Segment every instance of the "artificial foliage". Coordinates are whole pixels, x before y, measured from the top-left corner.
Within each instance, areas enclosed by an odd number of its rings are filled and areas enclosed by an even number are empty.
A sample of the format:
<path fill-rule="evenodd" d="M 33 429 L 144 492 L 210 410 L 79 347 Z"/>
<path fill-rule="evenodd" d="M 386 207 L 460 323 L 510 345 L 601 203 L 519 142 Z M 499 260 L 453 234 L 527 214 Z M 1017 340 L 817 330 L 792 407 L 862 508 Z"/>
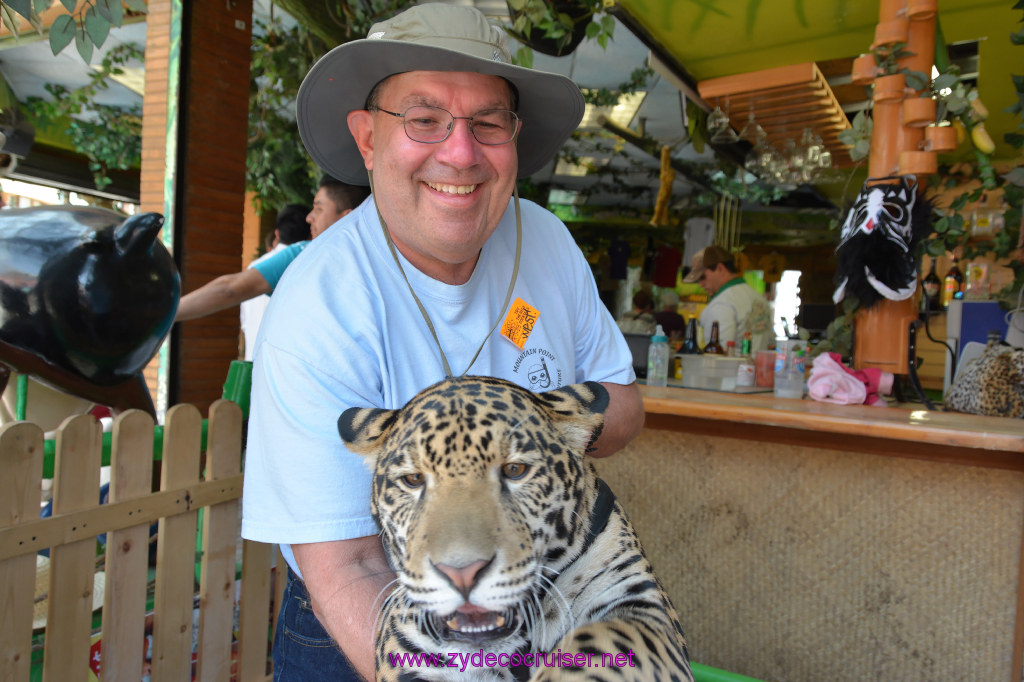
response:
<path fill-rule="evenodd" d="M 147 0 L 59 0 L 65 11 L 54 19 L 48 31 L 49 44 L 54 55 L 59 54 L 73 42 L 84 63 L 90 63 L 95 49 L 103 45 L 112 27 L 120 27 L 125 19 L 133 15 L 141 15 L 147 12 Z M 0 19 L 16 38 L 20 36 L 21 24 L 19 17 L 27 21 L 41 37 L 45 33 L 40 14 L 55 4 L 52 0 L 0 0 Z"/>
<path fill-rule="evenodd" d="M 1015 131 L 1005 134 L 1004 139 L 1014 150 L 1011 161 L 999 171 L 993 163 L 992 154 L 994 148 L 983 127 L 988 114 L 983 105 L 968 93 L 966 105 L 960 103 L 959 112 L 950 110 L 964 126 L 964 137 L 970 139 L 973 155 L 969 160 L 946 165 L 932 179 L 933 191 L 950 190 L 963 186 L 968 187 L 951 199 L 948 205 L 938 211 L 933 225 L 934 233 L 924 247 L 931 256 L 940 256 L 947 252 L 959 253 L 965 260 L 982 256 L 993 258 L 1013 271 L 1015 280 L 995 297 L 1007 308 L 1015 307 L 1024 284 L 1024 228 L 1022 213 L 1024 202 L 1024 166 L 1020 166 L 1024 147 L 1024 74 L 1014 74 L 1006 85 L 1014 88 L 1016 100 L 1006 111 L 1019 119 Z M 988 239 L 973 239 L 969 228 L 973 206 L 991 192 L 1001 194 L 1004 228 Z M 1022 12 L 1021 17 L 1009 38 L 1014 45 L 1024 46 L 1024 0 L 1017 0 L 1013 8 Z M 1024 54 L 1018 63 L 1024 64 Z"/>
<path fill-rule="evenodd" d="M 23 105 L 39 125 L 66 127 L 69 138 L 75 150 L 88 158 L 88 163 L 96 188 L 103 189 L 112 182 L 107 173 L 113 169 L 124 170 L 139 167 L 141 160 L 142 111 L 140 106 L 122 107 L 100 104 L 96 100 L 109 88 L 110 76 L 122 74 L 124 65 L 142 60 L 143 51 L 135 44 L 124 43 L 108 51 L 89 77 L 89 82 L 84 86 L 74 89 L 51 83 L 43 85 L 51 98 L 28 97 Z"/>

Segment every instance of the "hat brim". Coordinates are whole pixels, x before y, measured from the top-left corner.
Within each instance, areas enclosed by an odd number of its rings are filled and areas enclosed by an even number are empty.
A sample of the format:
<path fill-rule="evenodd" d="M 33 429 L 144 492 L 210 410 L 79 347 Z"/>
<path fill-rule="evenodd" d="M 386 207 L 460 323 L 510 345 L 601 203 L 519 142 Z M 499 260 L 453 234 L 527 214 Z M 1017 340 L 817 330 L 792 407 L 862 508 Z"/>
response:
<path fill-rule="evenodd" d="M 695 267 L 681 280 L 685 283 L 694 283 L 698 282 L 700 278 L 703 274 L 706 269 L 703 265 L 698 266 L 700 267 Z"/>
<path fill-rule="evenodd" d="M 518 177 L 528 177 L 545 166 L 582 120 L 585 105 L 582 93 L 572 80 L 561 75 L 537 71 L 497 61 L 490 61 L 437 46 L 379 39 L 362 39 L 343 44 L 330 51 L 314 65 L 301 84 L 298 95 L 296 117 L 301 139 L 312 158 L 325 173 L 343 182 L 361 185 L 369 184 L 362 157 L 347 126 L 347 116 L 351 111 L 364 109 L 366 98 L 375 85 L 388 76 L 413 70 L 471 72 L 503 77 L 515 85 L 519 95 L 518 114 L 523 123 L 518 138 Z"/>

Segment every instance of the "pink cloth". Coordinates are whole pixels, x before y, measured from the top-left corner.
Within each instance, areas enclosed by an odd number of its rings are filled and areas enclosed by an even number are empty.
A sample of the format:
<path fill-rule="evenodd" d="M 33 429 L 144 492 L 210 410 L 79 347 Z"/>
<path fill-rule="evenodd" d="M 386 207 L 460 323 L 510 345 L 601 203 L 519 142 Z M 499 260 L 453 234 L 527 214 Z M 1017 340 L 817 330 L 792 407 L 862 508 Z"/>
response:
<path fill-rule="evenodd" d="M 894 379 L 893 374 L 874 368 L 855 370 L 845 367 L 841 362 L 841 356 L 836 353 L 823 353 L 815 359 L 808 382 L 808 391 L 811 398 L 820 401 L 841 404 L 865 404 L 875 406 L 888 406 L 882 395 L 891 392 Z"/>

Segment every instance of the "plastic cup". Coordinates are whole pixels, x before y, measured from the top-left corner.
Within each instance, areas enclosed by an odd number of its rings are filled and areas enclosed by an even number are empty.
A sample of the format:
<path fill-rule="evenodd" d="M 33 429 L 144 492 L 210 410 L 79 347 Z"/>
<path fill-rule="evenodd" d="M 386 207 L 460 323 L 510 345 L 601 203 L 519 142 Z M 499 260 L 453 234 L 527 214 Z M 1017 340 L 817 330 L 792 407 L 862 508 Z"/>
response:
<path fill-rule="evenodd" d="M 802 399 L 804 388 L 804 356 L 801 343 L 790 339 L 778 339 L 776 343 L 777 347 L 775 354 L 773 392 L 776 397 Z"/>
<path fill-rule="evenodd" d="M 762 350 L 756 352 L 755 365 L 755 385 L 759 387 L 765 387 L 769 388 L 773 387 L 774 379 L 775 351 L 769 350 Z"/>

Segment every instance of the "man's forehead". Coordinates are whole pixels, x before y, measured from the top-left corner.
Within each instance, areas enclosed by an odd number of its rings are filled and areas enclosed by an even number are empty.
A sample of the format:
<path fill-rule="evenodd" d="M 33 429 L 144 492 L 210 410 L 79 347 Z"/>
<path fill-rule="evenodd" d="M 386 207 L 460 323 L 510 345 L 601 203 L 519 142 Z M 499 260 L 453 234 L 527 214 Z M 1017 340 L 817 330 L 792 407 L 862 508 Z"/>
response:
<path fill-rule="evenodd" d="M 410 71 L 390 76 L 381 83 L 382 90 L 400 98 L 404 101 L 428 101 L 445 96 L 452 90 L 466 90 L 466 88 L 453 87 L 452 83 L 458 79 L 467 77 L 476 82 L 472 89 L 473 94 L 482 98 L 491 98 L 504 105 L 512 95 L 511 85 L 501 76 L 468 72 Z"/>

